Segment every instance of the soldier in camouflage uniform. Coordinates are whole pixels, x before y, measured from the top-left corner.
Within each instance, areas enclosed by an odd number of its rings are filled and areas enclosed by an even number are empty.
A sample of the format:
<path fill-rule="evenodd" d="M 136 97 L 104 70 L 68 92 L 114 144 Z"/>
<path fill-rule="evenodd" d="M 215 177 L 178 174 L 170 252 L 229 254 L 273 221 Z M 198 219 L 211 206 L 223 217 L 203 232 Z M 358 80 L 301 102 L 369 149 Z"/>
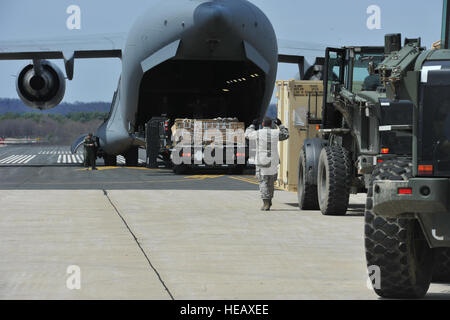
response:
<path fill-rule="evenodd" d="M 273 122 L 272 119 L 266 117 L 263 121 L 261 130 L 255 130 L 260 120 L 255 120 L 246 130 L 245 135 L 250 141 L 250 146 L 255 146 L 256 152 L 255 156 L 256 174 L 259 183 L 261 196 L 263 203 L 261 210 L 265 211 L 269 211 L 272 205 L 272 199 L 274 195 L 274 184 L 277 179 L 279 161 L 278 146 L 278 142 L 286 140 L 289 138 L 289 133 L 287 128 L 282 125 L 281 120 L 277 119 L 276 118 L 275 123 L 278 129 L 272 129 Z"/>
<path fill-rule="evenodd" d="M 89 133 L 87 137 L 85 138 L 84 143 L 85 152 L 86 156 L 85 161 L 88 165 L 89 166 L 91 166 L 92 170 L 97 170 L 96 167 L 96 141 L 93 137 L 93 133 Z"/>

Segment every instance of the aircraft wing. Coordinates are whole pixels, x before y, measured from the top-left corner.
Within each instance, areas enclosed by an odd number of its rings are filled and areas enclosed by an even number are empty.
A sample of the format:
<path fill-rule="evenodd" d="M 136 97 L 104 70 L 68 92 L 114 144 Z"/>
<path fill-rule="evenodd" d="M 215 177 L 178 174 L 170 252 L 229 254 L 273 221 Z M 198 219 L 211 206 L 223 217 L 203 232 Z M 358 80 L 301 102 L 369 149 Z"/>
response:
<path fill-rule="evenodd" d="M 326 48 L 328 46 L 321 44 L 317 43 L 297 41 L 281 39 L 278 39 L 278 61 L 281 63 L 288 63 L 297 64 L 299 67 L 299 72 L 300 78 L 304 78 L 305 70 L 312 64 L 320 63 L 318 59 L 324 57 Z M 309 60 L 312 63 L 308 63 Z"/>
<path fill-rule="evenodd" d="M 73 77 L 73 69 L 74 59 L 83 58 L 122 58 L 122 50 L 126 37 L 126 33 L 114 33 L 112 34 L 89 35 L 83 36 L 75 36 L 42 40 L 0 41 L 0 60 L 28 60 L 51 59 L 64 59 L 66 68 L 66 74 L 70 81 Z M 279 62 L 298 64 L 301 71 L 305 68 L 309 66 L 308 60 L 313 60 L 317 57 L 322 57 L 327 46 L 318 43 L 306 42 L 282 39 L 278 39 L 279 57 Z"/>
<path fill-rule="evenodd" d="M 0 41 L 0 60 L 60 59 L 64 58 L 64 53 L 74 53 L 75 58 L 103 58 L 107 57 L 116 58 L 120 58 L 126 35 L 125 33 L 116 33 L 112 34 L 89 35 L 41 40 Z M 312 57 L 323 56 L 327 46 L 322 44 L 282 39 L 278 39 L 279 56 L 297 56 Z"/>
<path fill-rule="evenodd" d="M 278 39 L 278 45 L 279 55 L 296 56 L 312 57 L 316 57 L 323 56 L 327 47 L 327 45 L 316 43 L 290 40 L 282 39 Z"/>
<path fill-rule="evenodd" d="M 125 40 L 125 33 L 110 34 L 79 36 L 60 38 L 56 38 L 44 40 L 0 41 L 0 60 L 31 60 L 54 59 L 64 59 L 67 77 L 71 80 L 73 77 L 73 69 L 74 59 L 83 58 L 122 58 L 122 50 Z"/>
<path fill-rule="evenodd" d="M 55 38 L 43 40 L 2 41 L 0 41 L 0 60 L 4 60 L 55 59 L 64 58 L 64 53 L 74 53 L 75 58 L 90 58 L 121 57 L 121 53 L 125 38 L 125 34 L 120 33 L 108 34 L 80 36 L 61 38 Z"/>

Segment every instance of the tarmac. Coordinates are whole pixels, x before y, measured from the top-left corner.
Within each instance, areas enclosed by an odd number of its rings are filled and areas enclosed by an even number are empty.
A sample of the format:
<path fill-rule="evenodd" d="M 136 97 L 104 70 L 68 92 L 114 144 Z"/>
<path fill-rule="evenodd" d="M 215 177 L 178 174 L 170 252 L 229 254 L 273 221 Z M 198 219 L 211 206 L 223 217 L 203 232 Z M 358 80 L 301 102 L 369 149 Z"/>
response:
<path fill-rule="evenodd" d="M 58 163 L 58 157 L 67 147 L 49 150 L 44 146 L 7 146 L 0 149 L 0 299 L 290 299 L 378 299 L 373 290 L 368 288 L 363 235 L 365 194 L 353 195 L 347 215 L 337 217 L 323 216 L 319 211 L 298 211 L 297 194 L 276 190 L 272 211 L 262 213 L 256 180 L 250 173 L 234 175 L 223 172 L 194 173 L 178 176 L 167 169 L 154 169 L 99 166 L 99 171 L 86 171 L 80 164 Z M 450 285 L 433 283 L 426 298 L 450 299 Z M 2 160 L 13 155 L 37 155 L 26 164 L 1 164 Z M 47 154 L 39 153 L 45 151 L 57 152 Z"/>

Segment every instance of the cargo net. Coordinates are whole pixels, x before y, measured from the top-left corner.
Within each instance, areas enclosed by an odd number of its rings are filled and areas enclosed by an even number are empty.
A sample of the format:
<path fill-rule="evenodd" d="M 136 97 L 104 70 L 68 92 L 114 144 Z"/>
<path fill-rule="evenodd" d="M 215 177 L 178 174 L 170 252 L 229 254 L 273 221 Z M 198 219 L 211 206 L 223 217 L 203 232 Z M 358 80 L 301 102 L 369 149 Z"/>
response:
<path fill-rule="evenodd" d="M 227 146 L 245 146 L 245 125 L 243 122 L 239 122 L 237 118 L 218 118 L 214 119 L 176 119 L 174 124 L 171 129 L 172 131 L 172 138 L 174 145 L 189 146 L 214 146 L 218 147 Z"/>
<path fill-rule="evenodd" d="M 174 164 L 178 165 L 182 164 L 189 165 L 195 164 L 202 165 L 245 165 L 246 161 L 245 128 L 245 124 L 239 121 L 235 118 L 218 118 L 214 119 L 176 119 L 172 129 L 172 140 L 174 147 L 171 157 Z"/>

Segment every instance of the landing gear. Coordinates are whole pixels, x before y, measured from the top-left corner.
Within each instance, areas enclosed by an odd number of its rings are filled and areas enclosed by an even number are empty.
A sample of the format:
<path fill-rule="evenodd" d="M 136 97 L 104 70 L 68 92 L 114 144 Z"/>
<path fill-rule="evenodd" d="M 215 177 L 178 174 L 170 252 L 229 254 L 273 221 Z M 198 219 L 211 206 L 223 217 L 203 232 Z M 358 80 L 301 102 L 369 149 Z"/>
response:
<path fill-rule="evenodd" d="M 131 167 L 137 167 L 138 165 L 138 147 L 132 147 L 124 154 L 126 166 Z"/>
<path fill-rule="evenodd" d="M 233 168 L 228 170 L 228 173 L 234 175 L 242 175 L 244 171 L 245 167 L 245 165 L 239 165 Z"/>
<path fill-rule="evenodd" d="M 172 169 L 173 169 L 173 171 L 176 175 L 180 175 L 186 173 L 187 171 L 187 167 L 184 165 L 174 165 Z"/>
<path fill-rule="evenodd" d="M 117 166 L 117 156 L 113 155 L 109 155 L 108 154 L 104 155 L 104 160 L 105 166 Z"/>

